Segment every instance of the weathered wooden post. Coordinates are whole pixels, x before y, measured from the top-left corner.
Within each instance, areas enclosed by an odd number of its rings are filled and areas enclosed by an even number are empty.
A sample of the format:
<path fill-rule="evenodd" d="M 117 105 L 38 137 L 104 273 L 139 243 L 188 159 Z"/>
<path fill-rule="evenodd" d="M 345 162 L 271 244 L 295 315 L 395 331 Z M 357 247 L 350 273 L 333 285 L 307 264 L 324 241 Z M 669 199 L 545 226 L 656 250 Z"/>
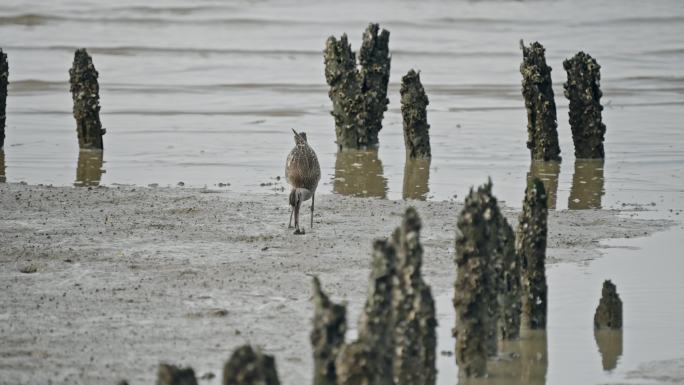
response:
<path fill-rule="evenodd" d="M 6 174 L 5 161 L 5 157 L 4 150 L 0 149 L 0 183 L 5 183 L 6 181 Z"/>
<path fill-rule="evenodd" d="M 427 121 L 426 107 L 430 103 L 420 80 L 420 74 L 411 69 L 403 78 L 400 90 L 401 98 L 401 108 L 403 120 L 404 138 L 406 150 L 407 158 L 413 159 L 420 158 L 431 158 L 431 153 L 429 135 L 429 130 L 430 126 Z"/>
<path fill-rule="evenodd" d="M 616 287 L 609 279 L 603 282 L 602 295 L 594 317 L 594 325 L 595 329 L 607 329 L 618 330 L 622 329 L 622 302 L 617 292 Z"/>
<path fill-rule="evenodd" d="M 544 47 L 539 42 L 534 42 L 528 47 L 524 46 L 522 39 L 520 45 L 523 52 L 523 61 L 520 67 L 520 71 L 522 75 L 522 92 L 526 105 L 528 124 L 528 137 L 527 146 L 530 150 L 532 160 L 552 160 L 561 161 L 557 130 L 557 116 L 551 77 L 551 68 L 546 64 Z"/>
<path fill-rule="evenodd" d="M 92 59 L 88 54 L 85 49 L 78 49 L 75 53 L 74 62 L 70 72 L 70 88 L 74 104 L 73 108 L 73 112 L 77 125 L 77 129 L 80 149 L 99 150 L 103 150 L 103 145 L 102 137 L 106 131 L 102 126 L 100 121 L 99 112 L 100 112 L 98 74 L 93 64 Z"/>
<path fill-rule="evenodd" d="M 9 67 L 7 59 L 7 56 L 0 47 L 0 150 L 2 150 L 4 146 L 5 133 L 6 119 L 6 108 L 7 90 L 9 82 Z"/>
<path fill-rule="evenodd" d="M 396 250 L 388 244 L 387 240 L 376 240 L 373 245 L 373 250 L 369 283 L 369 289 L 366 302 L 359 323 L 359 341 L 371 348 L 374 359 L 371 372 L 373 373 L 372 383 L 376 385 L 393 385 L 393 379 L 394 338 L 393 331 L 393 311 L 392 300 L 393 282 L 396 276 Z M 347 354 L 354 352 L 355 357 L 361 354 L 366 356 L 370 353 L 364 353 L 366 348 L 360 347 L 350 347 Z"/>
<path fill-rule="evenodd" d="M 382 118 L 389 102 L 387 95 L 391 58 L 389 54 L 389 32 L 385 30 L 380 31 L 378 24 L 370 24 L 363 35 L 363 41 L 359 54 L 360 71 L 357 67 L 356 58 L 345 34 L 338 40 L 332 36 L 327 39 L 324 55 L 326 81 L 330 87 L 329 96 L 334 105 L 331 114 L 335 117 L 336 135 L 339 149 L 365 149 L 378 147 L 378 134 L 382 127 Z"/>
<path fill-rule="evenodd" d="M 182 368 L 172 365 L 161 363 L 158 368 L 157 380 L 156 385 L 197 385 L 197 382 L 194 371 L 191 367 L 186 368 Z"/>
<path fill-rule="evenodd" d="M 424 384 L 428 385 L 435 384 L 436 378 L 436 348 L 437 344 L 435 307 L 430 287 L 426 284 L 422 278 L 421 270 L 423 251 L 420 241 L 420 231 L 422 223 L 415 209 L 411 207 L 406 210 L 400 227 L 396 229 L 389 242 L 396 252 L 396 276 L 392 290 L 392 304 L 394 324 L 394 357 L 393 374 L 396 385 Z"/>
<path fill-rule="evenodd" d="M 583 52 L 579 52 L 573 58 L 564 60 L 563 65 L 567 73 L 567 81 L 564 85 L 564 93 L 569 101 L 569 118 L 573 139 L 576 159 L 603 159 L 605 155 L 603 142 L 606 128 L 602 121 L 602 112 L 603 108 L 600 102 L 602 95 L 600 88 L 600 66 L 594 58 Z"/>
<path fill-rule="evenodd" d="M 498 326 L 500 337 L 505 340 L 511 340 L 519 338 L 520 326 L 521 304 L 521 266 L 520 259 L 515 250 L 515 234 L 505 217 L 501 214 L 498 229 L 498 242 L 500 250 L 501 260 L 501 264 L 500 285 L 498 293 L 498 300 L 500 311 Z"/>
<path fill-rule="evenodd" d="M 523 287 L 522 310 L 523 324 L 530 329 L 546 329 L 547 303 L 547 288 L 545 272 L 545 265 L 547 238 L 547 221 L 548 217 L 547 198 L 543 183 L 535 177 L 527 186 L 522 211 L 520 215 L 516 243 L 516 250 L 521 259 L 522 267 L 522 283 Z"/>
<path fill-rule="evenodd" d="M 486 184 L 475 191 L 471 188 L 457 221 L 456 252 L 455 261 L 457 268 L 457 275 L 453 302 L 456 313 L 456 324 L 452 334 L 456 338 L 455 357 L 461 375 L 465 377 L 481 377 L 486 375 L 487 358 L 489 354 L 491 323 L 496 324 L 496 319 L 491 317 L 491 296 L 489 284 L 493 275 L 490 264 L 493 250 L 492 222 L 498 220 L 491 211 L 489 203 L 491 198 L 491 184 Z"/>
<path fill-rule="evenodd" d="M 254 350 L 248 345 L 244 345 L 235 350 L 224 366 L 223 379 L 222 385 L 280 385 L 279 381 L 274 358 L 270 355 L 266 355 Z"/>
<path fill-rule="evenodd" d="M 378 371 L 378 352 L 368 342 L 363 339 L 358 340 L 342 346 L 336 360 L 337 381 L 337 385 L 368 385 L 389 384 L 393 383 L 391 375 L 387 378 L 383 378 Z"/>
<path fill-rule="evenodd" d="M 314 277 L 313 282 L 314 293 L 313 294 L 314 308 L 313 329 L 311 333 L 310 338 L 313 347 L 314 367 L 314 385 L 337 385 L 337 379 L 335 365 L 336 359 L 343 344 L 346 331 L 346 306 L 332 303 L 327 296 L 322 290 L 318 278 Z"/>

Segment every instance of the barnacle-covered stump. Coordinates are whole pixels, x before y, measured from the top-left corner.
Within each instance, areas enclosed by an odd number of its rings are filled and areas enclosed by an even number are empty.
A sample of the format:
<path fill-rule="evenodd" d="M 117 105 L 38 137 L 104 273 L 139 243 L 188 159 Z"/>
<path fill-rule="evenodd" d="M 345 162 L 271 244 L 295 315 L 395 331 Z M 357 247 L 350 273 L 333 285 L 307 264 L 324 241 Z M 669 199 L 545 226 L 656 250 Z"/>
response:
<path fill-rule="evenodd" d="M 340 349 L 344 343 L 344 339 L 346 331 L 346 306 L 332 303 L 327 296 L 322 290 L 318 278 L 314 277 L 313 282 L 313 296 L 314 308 L 313 329 L 310 336 L 310 340 L 313 346 L 314 368 L 314 385 L 336 385 L 337 380 L 335 366 L 335 361 Z"/>
<path fill-rule="evenodd" d="M 622 302 L 617 292 L 616 287 L 609 279 L 603 282 L 602 295 L 594 317 L 594 325 L 595 329 L 609 329 L 618 330 L 622 329 Z"/>
<path fill-rule="evenodd" d="M 394 248 L 389 246 L 387 240 L 376 240 L 373 245 L 369 290 L 364 309 L 359 322 L 359 341 L 372 350 L 374 359 L 371 364 L 373 376 L 372 383 L 376 385 L 393 385 L 393 367 L 394 343 L 392 326 L 393 322 L 392 289 L 396 271 L 396 253 Z M 347 354 L 367 356 L 362 346 L 347 349 Z M 357 361 L 361 356 L 352 359 Z M 350 362 L 346 358 L 343 362 Z"/>
<path fill-rule="evenodd" d="M 395 230 L 389 243 L 396 251 L 396 273 L 395 284 L 392 289 L 392 302 L 394 325 L 394 353 L 393 374 L 396 385 L 427 384 L 434 384 L 436 380 L 436 348 L 437 344 L 435 306 L 430 287 L 422 279 L 421 270 L 423 251 L 420 241 L 420 231 L 422 223 L 415 209 L 411 207 L 406 210 L 400 227 Z"/>
<path fill-rule="evenodd" d="M 496 242 L 496 229 L 499 219 L 491 208 L 491 183 L 479 187 L 477 191 L 471 190 L 464 203 L 464 207 L 457 219 L 456 253 L 455 260 L 457 268 L 457 275 L 453 302 L 456 313 L 456 325 L 452 333 L 456 339 L 455 356 L 461 375 L 468 377 L 480 377 L 486 375 L 486 363 L 490 348 L 492 324 L 496 325 L 496 318 L 492 318 L 492 290 L 490 286 L 495 275 L 490 264 Z"/>
<path fill-rule="evenodd" d="M 520 330 L 521 292 L 520 259 L 515 250 L 515 235 L 513 230 L 503 215 L 500 217 L 499 232 L 499 243 L 501 259 L 501 263 L 500 284 L 498 294 L 498 300 L 500 312 L 498 325 L 499 335 L 502 339 L 507 340 L 518 339 Z"/>
<path fill-rule="evenodd" d="M 100 112 L 98 74 L 94 66 L 91 58 L 85 49 L 78 49 L 75 53 L 74 62 L 70 72 L 70 88 L 73 100 L 73 112 L 77 125 L 77 129 L 80 149 L 84 149 L 103 150 L 103 142 L 102 137 L 106 131 L 102 126 L 100 121 L 99 112 Z"/>
<path fill-rule="evenodd" d="M 335 120 L 337 142 L 339 149 L 364 149 L 378 147 L 378 134 L 382 127 L 382 120 L 388 104 L 387 93 L 391 58 L 389 54 L 389 32 L 385 30 L 380 31 L 378 24 L 370 24 L 364 33 L 362 45 L 359 54 L 360 70 L 357 66 L 356 59 L 345 33 L 339 40 L 332 36 L 327 39 L 324 55 L 326 81 L 330 87 L 329 96 L 333 104 L 332 114 Z"/>
<path fill-rule="evenodd" d="M 197 385 L 197 382 L 194 371 L 191 367 L 186 368 L 182 368 L 172 365 L 162 363 L 159 365 L 156 385 Z"/>
<path fill-rule="evenodd" d="M 528 137 L 527 146 L 530 150 L 532 160 L 554 160 L 559 161 L 561 160 L 557 129 L 557 118 L 551 76 L 551 68 L 546 64 L 544 47 L 536 41 L 526 48 L 521 39 L 520 44 L 523 54 L 523 61 L 520 67 L 520 71 L 522 75 L 522 92 L 526 105 L 528 124 Z"/>
<path fill-rule="evenodd" d="M 4 145 L 5 134 L 6 116 L 6 103 L 9 74 L 9 68 L 7 58 L 7 56 L 0 47 L 0 151 Z"/>
<path fill-rule="evenodd" d="M 377 371 L 377 351 L 362 339 L 351 343 L 343 345 L 336 359 L 337 381 L 337 385 L 374 385 L 383 383 L 392 384 L 392 380 L 391 376 L 383 379 Z"/>
<path fill-rule="evenodd" d="M 547 303 L 547 288 L 545 272 L 546 247 L 547 243 L 547 221 L 548 217 L 547 198 L 543 183 L 537 177 L 527 184 L 522 212 L 520 216 L 516 241 L 516 250 L 521 259 L 523 292 L 522 301 L 522 310 L 523 324 L 530 329 L 546 329 Z"/>
<path fill-rule="evenodd" d="M 431 158 L 431 153 L 429 135 L 429 125 L 427 121 L 426 107 L 430 103 L 420 80 L 420 74 L 411 69 L 403 78 L 400 90 L 401 98 L 401 109 L 402 113 L 405 145 L 407 157 L 411 159 L 420 158 Z"/>
<path fill-rule="evenodd" d="M 602 94 L 600 87 L 600 66 L 594 58 L 583 52 L 579 52 L 573 57 L 564 61 L 563 65 L 567 73 L 567 81 L 564 85 L 564 93 L 569 102 L 569 118 L 573 139 L 576 159 L 601 159 L 605 157 L 603 144 L 606 127 L 602 121 L 602 112 L 603 108 L 600 102 Z"/>
<path fill-rule="evenodd" d="M 234 351 L 230 358 L 224 366 L 223 379 L 222 385 L 280 385 L 278 377 L 274 358 L 270 355 L 266 355 L 254 350 L 248 345 L 243 345 Z"/>

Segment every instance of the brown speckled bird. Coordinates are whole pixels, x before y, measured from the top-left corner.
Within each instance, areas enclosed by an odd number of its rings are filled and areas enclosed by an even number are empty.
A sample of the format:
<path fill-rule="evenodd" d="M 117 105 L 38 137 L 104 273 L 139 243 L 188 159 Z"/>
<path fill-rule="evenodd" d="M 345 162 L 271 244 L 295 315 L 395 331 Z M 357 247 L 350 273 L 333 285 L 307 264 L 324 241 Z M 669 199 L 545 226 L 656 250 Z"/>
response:
<path fill-rule="evenodd" d="M 293 129 L 295 142 L 295 146 L 288 155 L 285 170 L 286 179 L 292 188 L 289 198 L 289 203 L 292 208 L 288 227 L 292 228 L 292 216 L 294 212 L 295 224 L 295 234 L 304 234 L 304 232 L 299 226 L 299 211 L 302 202 L 311 198 L 311 228 L 313 228 L 314 202 L 315 192 L 320 179 L 320 166 L 316 155 L 314 151 L 307 142 L 306 133 L 302 132 L 298 133 Z"/>

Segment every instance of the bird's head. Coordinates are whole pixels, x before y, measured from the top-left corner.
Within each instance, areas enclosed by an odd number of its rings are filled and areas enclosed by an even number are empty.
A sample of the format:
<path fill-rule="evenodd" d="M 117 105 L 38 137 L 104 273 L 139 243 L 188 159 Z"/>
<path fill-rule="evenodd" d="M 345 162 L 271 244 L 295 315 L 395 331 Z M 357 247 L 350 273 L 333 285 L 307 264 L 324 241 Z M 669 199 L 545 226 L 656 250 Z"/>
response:
<path fill-rule="evenodd" d="M 305 132 L 303 132 L 297 133 L 293 128 L 292 130 L 294 134 L 295 142 L 297 145 L 302 144 L 306 144 L 307 142 L 307 137 Z"/>

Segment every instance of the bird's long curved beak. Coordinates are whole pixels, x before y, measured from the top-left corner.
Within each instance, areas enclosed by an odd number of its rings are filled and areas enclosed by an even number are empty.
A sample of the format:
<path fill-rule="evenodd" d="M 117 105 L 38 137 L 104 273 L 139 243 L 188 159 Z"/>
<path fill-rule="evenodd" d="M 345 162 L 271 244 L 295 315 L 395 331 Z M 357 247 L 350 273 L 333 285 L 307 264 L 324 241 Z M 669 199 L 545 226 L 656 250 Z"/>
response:
<path fill-rule="evenodd" d="M 293 128 L 292 130 L 295 136 L 299 138 L 300 136 Z"/>

